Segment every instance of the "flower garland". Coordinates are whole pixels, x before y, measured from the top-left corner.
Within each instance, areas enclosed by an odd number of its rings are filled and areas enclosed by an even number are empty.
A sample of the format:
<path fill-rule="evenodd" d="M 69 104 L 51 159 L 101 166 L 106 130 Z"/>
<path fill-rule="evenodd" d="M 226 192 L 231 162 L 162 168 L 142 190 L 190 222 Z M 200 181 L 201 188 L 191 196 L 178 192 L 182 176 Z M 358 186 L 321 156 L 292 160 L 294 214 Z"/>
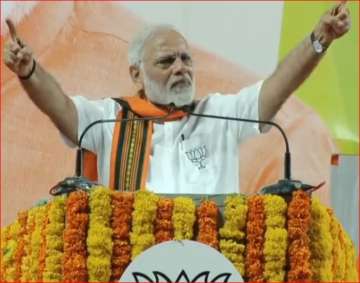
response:
<path fill-rule="evenodd" d="M 218 232 L 217 227 L 218 229 L 218 224 L 219 210 L 215 201 L 211 200 L 206 200 L 201 202 L 197 209 L 198 232 L 197 241 L 201 242 L 210 246 L 218 250 L 219 248 Z"/>
<path fill-rule="evenodd" d="M 330 231 L 333 243 L 332 258 L 332 267 L 333 281 L 336 282 L 343 281 L 345 277 L 345 255 L 344 234 L 342 236 L 341 225 L 336 218 L 332 209 L 328 208 L 327 211 L 331 220 L 330 225 Z"/>
<path fill-rule="evenodd" d="M 19 222 L 20 228 L 19 234 L 17 240 L 18 238 L 18 244 L 15 256 L 15 268 L 16 272 L 15 276 L 14 281 L 19 281 L 21 277 L 21 265 L 22 259 L 25 253 L 25 238 L 24 240 L 27 231 L 26 230 L 28 215 L 28 211 L 23 211 L 25 212 L 19 212 L 18 215 L 17 221 Z"/>
<path fill-rule="evenodd" d="M 41 245 L 39 255 L 39 279 L 42 280 L 45 267 L 46 253 L 46 248 L 47 244 L 46 237 L 46 228 L 49 222 L 49 217 L 48 215 L 50 204 L 47 204 L 45 207 L 46 212 L 45 215 L 44 222 L 42 223 L 41 232 Z"/>
<path fill-rule="evenodd" d="M 5 281 L 15 281 L 16 273 L 15 259 L 16 253 L 18 246 L 18 237 L 20 233 L 21 228 L 20 224 L 17 219 L 15 222 L 10 225 L 9 225 L 6 236 L 6 240 L 5 253 L 3 259 L 3 263 L 5 267 L 5 272 L 4 277 Z"/>
<path fill-rule="evenodd" d="M 112 202 L 112 207 L 111 226 L 113 230 L 113 240 L 112 273 L 111 280 L 115 281 L 119 280 L 131 260 L 130 230 L 131 230 L 132 215 L 133 209 L 134 197 L 133 193 L 121 192 L 115 191 L 112 195 L 111 204 Z"/>
<path fill-rule="evenodd" d="M 155 244 L 155 238 L 153 233 L 154 229 L 153 225 L 156 217 L 157 204 L 159 197 L 153 193 L 146 191 L 140 191 L 136 193 L 134 203 L 134 210 L 132 216 L 132 231 L 130 234 L 130 239 L 132 246 L 132 259 L 134 259 L 141 253 L 148 248 Z"/>
<path fill-rule="evenodd" d="M 174 229 L 172 223 L 172 216 L 174 204 L 173 200 L 168 198 L 162 198 L 158 200 L 157 208 L 157 214 L 155 222 L 155 227 L 154 231 L 155 235 L 155 242 L 157 243 L 161 243 L 167 241 L 172 240 L 174 236 Z"/>
<path fill-rule="evenodd" d="M 265 262 L 264 269 L 264 280 L 271 282 L 281 282 L 285 280 L 285 274 L 287 246 L 287 230 L 285 229 L 287 204 L 282 197 L 274 195 L 266 195 L 264 198 L 266 221 L 265 219 L 266 227 L 264 249 L 264 258 Z"/>
<path fill-rule="evenodd" d="M 312 269 L 313 275 L 312 279 L 315 281 L 331 282 L 333 278 L 332 277 L 332 257 L 333 243 L 330 232 L 330 224 L 331 220 L 328 213 L 326 209 L 320 202 L 318 199 L 313 198 L 311 205 L 311 212 L 312 224 L 309 231 L 311 256 L 310 262 Z"/>
<path fill-rule="evenodd" d="M 287 277 L 288 281 L 307 281 L 311 280 L 312 273 L 310 263 L 310 253 L 308 232 L 310 228 L 311 214 L 310 210 L 311 202 L 310 197 L 303 191 L 300 190 L 293 193 L 292 199 L 289 204 L 287 213 L 288 219 L 288 253 L 289 269 Z"/>
<path fill-rule="evenodd" d="M 88 222 L 89 217 L 88 212 L 88 194 L 83 191 L 77 191 L 70 194 L 66 201 L 66 224 L 64 232 L 64 249 L 63 272 L 63 281 L 87 281 L 88 277 L 86 262 L 87 256 L 86 242 Z"/>
<path fill-rule="evenodd" d="M 359 282 L 358 266 L 356 262 L 355 250 L 354 245 L 351 239 L 347 233 L 343 230 L 345 241 L 346 267 L 344 282 Z"/>
<path fill-rule="evenodd" d="M 187 197 L 176 197 L 174 200 L 174 205 L 172 218 L 173 222 L 174 232 L 174 239 L 179 240 L 187 240 L 185 239 L 191 240 L 193 237 L 193 228 L 195 221 L 195 203 L 191 198 Z"/>
<path fill-rule="evenodd" d="M 45 256 L 45 261 L 43 275 L 43 280 L 46 282 L 57 282 L 62 281 L 62 261 L 64 244 L 63 239 L 63 233 L 65 226 L 65 204 L 66 196 L 58 196 L 53 199 L 49 207 L 48 212 L 48 223 L 45 230 L 46 237 Z"/>
<path fill-rule="evenodd" d="M 246 258 L 245 262 L 246 270 L 246 275 L 249 281 L 264 281 L 264 260 L 263 249 L 264 243 L 265 221 L 265 215 L 263 197 L 261 196 L 253 196 L 248 199 L 248 209 L 247 234 Z"/>
<path fill-rule="evenodd" d="M 32 256 L 31 257 L 32 252 L 32 248 L 31 243 L 32 235 L 35 228 L 35 221 L 36 213 L 39 208 L 37 207 L 32 207 L 28 212 L 28 217 L 26 229 L 26 234 L 24 238 L 25 245 L 24 246 L 24 251 L 25 251 L 24 255 L 22 259 L 21 268 L 21 276 L 20 280 L 22 281 L 29 282 L 32 276 L 31 275 L 30 271 Z"/>
<path fill-rule="evenodd" d="M 245 254 L 244 256 L 245 248 L 245 232 L 247 215 L 248 209 L 246 199 L 244 196 L 238 195 L 231 195 L 226 197 L 225 201 L 224 218 L 224 225 L 219 231 L 220 240 L 219 245 L 222 254 L 232 262 L 235 267 L 242 276 L 245 276 Z"/>
<path fill-rule="evenodd" d="M 89 281 L 101 282 L 109 282 L 111 275 L 111 261 L 113 245 L 112 240 L 112 230 L 110 226 L 110 218 L 112 213 L 111 200 L 111 191 L 103 187 L 97 187 L 90 191 L 90 195 L 89 204 L 91 213 L 90 214 L 88 235 L 87 242 L 88 253 L 87 264 L 89 277 Z"/>
<path fill-rule="evenodd" d="M 6 226 L 1 228 L 1 247 L 0 262 L 1 266 L 0 271 L 0 278 L 1 282 L 5 281 L 6 265 L 5 267 L 4 260 L 4 256 L 6 252 L 6 248 L 7 236 L 9 228 L 9 226 Z"/>
<path fill-rule="evenodd" d="M 30 276 L 30 281 L 41 281 L 40 274 L 40 268 L 39 263 L 40 252 L 42 244 L 42 231 L 46 217 L 47 211 L 47 207 L 48 206 L 44 205 L 43 206 L 39 206 L 36 211 L 35 218 L 35 225 L 34 230 L 31 237 L 31 244 L 32 248 L 31 253 Z"/>

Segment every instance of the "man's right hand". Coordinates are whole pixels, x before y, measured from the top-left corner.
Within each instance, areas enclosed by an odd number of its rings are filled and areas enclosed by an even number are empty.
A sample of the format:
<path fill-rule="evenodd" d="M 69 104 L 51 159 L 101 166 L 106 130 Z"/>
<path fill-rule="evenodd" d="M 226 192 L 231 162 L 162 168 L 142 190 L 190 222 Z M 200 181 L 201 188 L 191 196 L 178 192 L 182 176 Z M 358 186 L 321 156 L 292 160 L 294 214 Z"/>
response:
<path fill-rule="evenodd" d="M 17 35 L 15 27 L 13 23 L 10 19 L 6 19 L 6 23 L 8 26 L 11 40 L 6 43 L 4 49 L 4 61 L 7 66 L 16 74 L 21 77 L 25 77 L 30 74 L 34 64 L 33 55 L 31 49 L 26 45 L 23 42 Z"/>
<path fill-rule="evenodd" d="M 24 89 L 36 106 L 49 117 L 60 131 L 75 144 L 77 143 L 77 132 L 78 128 L 77 113 L 76 107 L 72 101 L 64 92 L 59 84 L 52 75 L 45 70 L 38 62 L 30 80 L 20 80 L 21 84 Z M 16 30 L 12 21 L 8 19 L 6 19 L 11 39 L 5 44 L 4 51 L 4 62 L 17 76 L 27 78 L 32 71 L 35 63 L 31 49 L 23 43 L 16 33 Z"/>

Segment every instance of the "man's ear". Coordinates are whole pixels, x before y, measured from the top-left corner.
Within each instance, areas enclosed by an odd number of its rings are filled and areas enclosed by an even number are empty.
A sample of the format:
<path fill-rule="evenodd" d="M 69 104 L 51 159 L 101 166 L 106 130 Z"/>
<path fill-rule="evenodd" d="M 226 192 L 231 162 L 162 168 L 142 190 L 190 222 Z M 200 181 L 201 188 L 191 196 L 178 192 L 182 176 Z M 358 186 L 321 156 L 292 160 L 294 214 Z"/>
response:
<path fill-rule="evenodd" d="M 135 65 L 133 65 L 129 67 L 129 69 L 130 75 L 135 85 L 138 90 L 142 90 L 144 89 L 143 76 L 141 71 L 139 67 Z"/>

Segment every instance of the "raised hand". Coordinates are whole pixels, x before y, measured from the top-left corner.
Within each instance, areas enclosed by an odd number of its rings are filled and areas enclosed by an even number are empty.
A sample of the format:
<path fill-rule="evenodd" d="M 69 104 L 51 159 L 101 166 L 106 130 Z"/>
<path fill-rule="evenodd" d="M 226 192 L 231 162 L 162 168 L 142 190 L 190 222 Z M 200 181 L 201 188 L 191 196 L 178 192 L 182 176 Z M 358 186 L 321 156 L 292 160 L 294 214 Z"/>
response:
<path fill-rule="evenodd" d="M 315 28 L 314 33 L 316 36 L 322 43 L 329 44 L 334 40 L 341 37 L 348 32 L 351 26 L 351 21 L 349 9 L 346 6 L 346 1 L 342 1 L 324 14 Z"/>
<path fill-rule="evenodd" d="M 17 35 L 15 27 L 13 23 L 10 19 L 6 19 L 6 23 L 9 29 L 11 40 L 6 43 L 4 47 L 4 61 L 7 66 L 16 74 L 20 77 L 25 77 L 30 74 L 35 63 L 33 59 L 33 55 L 31 49 L 26 45 L 23 42 Z"/>

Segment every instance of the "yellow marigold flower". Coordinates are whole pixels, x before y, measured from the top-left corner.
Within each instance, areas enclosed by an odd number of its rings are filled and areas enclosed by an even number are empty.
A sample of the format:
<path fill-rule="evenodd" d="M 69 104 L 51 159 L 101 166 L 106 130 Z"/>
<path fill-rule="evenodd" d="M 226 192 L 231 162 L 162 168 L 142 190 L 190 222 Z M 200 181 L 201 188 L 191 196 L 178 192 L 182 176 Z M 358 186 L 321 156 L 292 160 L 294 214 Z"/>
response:
<path fill-rule="evenodd" d="M 1 266 L 0 271 L 0 277 L 1 281 L 5 281 L 6 266 L 4 262 L 4 256 L 6 252 L 7 235 L 9 227 L 10 226 L 6 226 L 1 228 L 1 247 L 0 262 Z"/>
<path fill-rule="evenodd" d="M 4 279 L 7 281 L 15 281 L 16 278 L 15 257 L 18 245 L 18 237 L 21 229 L 20 225 L 18 221 L 15 221 L 14 223 L 9 226 L 8 227 L 6 236 L 7 240 L 6 239 L 6 244 L 4 247 L 4 251 L 2 260 L 5 267 Z"/>
<path fill-rule="evenodd" d="M 196 219 L 195 214 L 195 204 L 191 198 L 185 197 L 178 197 L 174 199 L 173 217 L 172 215 L 174 230 L 174 238 L 178 240 L 193 239 L 193 227 Z"/>
<path fill-rule="evenodd" d="M 154 223 L 156 216 L 158 198 L 155 194 L 148 191 L 138 191 L 135 196 L 134 203 L 134 209 L 132 215 L 132 231 L 130 234 L 130 241 L 132 245 L 132 251 L 131 249 L 132 259 L 133 259 L 142 252 L 146 249 L 150 247 L 155 244 L 154 227 Z"/>
<path fill-rule="evenodd" d="M 326 208 L 322 205 L 318 199 L 313 198 L 311 205 L 311 214 L 312 222 L 309 233 L 310 239 L 310 244 L 311 256 L 310 261 L 313 274 L 313 280 L 318 281 L 331 282 L 333 279 L 332 269 L 332 265 L 333 259 L 332 260 L 333 241 L 331 237 L 330 228 L 330 218 Z"/>
<path fill-rule="evenodd" d="M 343 230 L 345 238 L 345 248 L 346 260 L 345 267 L 346 265 L 345 276 L 344 281 L 349 282 L 359 282 L 359 275 L 358 273 L 356 259 L 355 254 L 356 254 L 354 245 L 351 239 L 347 233 Z"/>
<path fill-rule="evenodd" d="M 264 247 L 263 253 L 265 262 L 264 265 L 264 277 L 267 281 L 274 282 L 285 281 L 285 273 L 287 249 L 287 230 L 285 229 L 287 204 L 282 197 L 274 195 L 266 195 L 264 198 L 265 221 L 266 227 Z"/>
<path fill-rule="evenodd" d="M 248 209 L 246 199 L 244 196 L 238 195 L 230 195 L 225 199 L 224 220 L 225 220 L 224 225 L 219 231 L 219 238 L 220 236 L 219 246 L 220 250 L 225 257 L 230 260 L 241 275 L 244 276 L 245 274 L 245 233 Z"/>
<path fill-rule="evenodd" d="M 62 262 L 64 242 L 63 239 L 63 233 L 65 226 L 65 196 L 56 196 L 52 201 L 48 209 L 48 224 L 45 231 L 46 233 L 46 248 L 45 265 L 43 275 L 43 280 L 46 282 L 55 282 L 62 281 Z"/>
<path fill-rule="evenodd" d="M 34 231 L 31 238 L 31 247 L 32 245 L 31 255 L 30 276 L 30 281 L 40 281 L 41 279 L 39 265 L 40 250 L 43 243 L 42 242 L 43 239 L 41 235 L 47 213 L 47 207 L 45 204 L 44 206 L 40 206 L 36 211 L 35 218 L 35 226 Z"/>
<path fill-rule="evenodd" d="M 35 221 L 37 210 L 40 208 L 36 207 L 33 207 L 35 208 L 31 208 L 28 212 L 28 217 L 27 226 L 26 230 L 27 232 L 24 238 L 25 242 L 25 253 L 22 261 L 21 268 L 21 281 L 30 282 L 30 281 L 32 277 L 30 267 L 31 269 L 32 261 L 32 236 L 35 226 Z"/>
<path fill-rule="evenodd" d="M 332 209 L 328 208 L 327 210 L 329 215 L 331 219 L 330 226 L 330 231 L 333 242 L 332 259 L 333 260 L 332 265 L 333 281 L 337 282 L 342 281 L 343 281 L 345 274 L 345 249 L 342 245 L 340 238 L 342 236 L 341 233 L 341 226 L 337 219 L 336 218 Z"/>
<path fill-rule="evenodd" d="M 109 281 L 111 276 L 111 259 L 113 246 L 112 237 L 112 230 L 110 227 L 110 218 L 112 213 L 111 200 L 111 191 L 103 187 L 96 187 L 91 190 L 89 200 L 90 213 L 89 220 L 89 225 L 87 241 L 87 248 L 88 252 L 87 265 L 89 281 Z"/>

